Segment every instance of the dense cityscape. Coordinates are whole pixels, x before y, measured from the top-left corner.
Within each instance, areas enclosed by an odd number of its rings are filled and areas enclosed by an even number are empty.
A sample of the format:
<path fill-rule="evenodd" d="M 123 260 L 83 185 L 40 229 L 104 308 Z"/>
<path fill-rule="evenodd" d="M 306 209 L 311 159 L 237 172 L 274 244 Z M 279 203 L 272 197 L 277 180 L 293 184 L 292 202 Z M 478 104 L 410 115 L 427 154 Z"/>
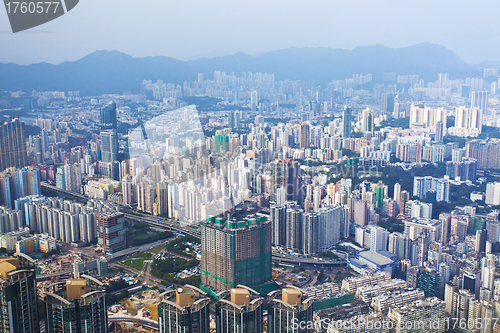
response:
<path fill-rule="evenodd" d="M 273 73 L 200 73 L 193 81 L 181 85 L 143 78 L 138 94 L 87 96 L 79 91 L 5 91 L 0 95 L 3 123 L 0 127 L 0 224 L 1 332 L 331 332 L 500 332 L 500 271 L 496 270 L 500 248 L 500 80 L 497 68 L 486 68 L 482 77 L 451 79 L 448 73 L 439 74 L 435 81 L 427 82 L 416 73 L 408 76 L 388 71 L 378 78 L 367 72 L 321 86 L 301 80 L 275 80 Z"/>

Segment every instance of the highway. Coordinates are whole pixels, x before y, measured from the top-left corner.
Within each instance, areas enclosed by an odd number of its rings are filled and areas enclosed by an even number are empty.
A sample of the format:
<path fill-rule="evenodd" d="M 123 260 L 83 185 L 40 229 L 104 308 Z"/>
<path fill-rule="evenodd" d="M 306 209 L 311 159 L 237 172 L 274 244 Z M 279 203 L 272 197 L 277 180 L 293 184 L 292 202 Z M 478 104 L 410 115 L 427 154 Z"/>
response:
<path fill-rule="evenodd" d="M 190 227 L 183 227 L 179 225 L 179 223 L 173 220 L 140 213 L 131 214 L 125 213 L 126 218 L 138 220 L 153 227 L 159 228 L 192 236 L 197 238 L 201 238 L 201 233 L 197 229 Z M 347 264 L 346 260 L 321 260 L 314 258 L 308 258 L 286 255 L 279 253 L 273 252 L 272 258 L 273 262 L 291 264 L 300 266 L 302 264 L 318 266 L 339 266 Z M 89 199 L 81 194 L 60 189 L 56 187 L 43 182 L 42 181 L 42 186 L 76 197 L 83 199 Z M 110 261 L 119 256 L 116 255 L 123 256 L 138 251 L 131 248 L 116 253 L 110 257 Z M 143 246 L 145 250 L 147 248 L 153 244 L 147 244 Z"/>
<path fill-rule="evenodd" d="M 158 322 L 154 321 L 150 319 L 136 317 L 132 316 L 120 315 L 109 315 L 108 317 L 108 321 L 111 322 L 124 322 L 135 323 L 139 322 L 142 326 L 151 327 L 156 330 L 158 330 Z"/>

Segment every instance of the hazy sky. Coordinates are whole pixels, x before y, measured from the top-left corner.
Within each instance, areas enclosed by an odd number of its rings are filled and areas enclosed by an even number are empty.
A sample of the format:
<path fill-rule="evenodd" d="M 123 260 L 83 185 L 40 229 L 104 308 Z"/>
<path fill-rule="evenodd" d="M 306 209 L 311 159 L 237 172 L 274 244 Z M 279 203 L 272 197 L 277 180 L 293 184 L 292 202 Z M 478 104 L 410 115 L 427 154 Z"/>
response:
<path fill-rule="evenodd" d="M 0 8 L 0 62 L 13 62 L 23 64 L 42 62 L 57 63 L 76 60 L 96 50 L 118 50 L 136 57 L 163 55 L 184 60 L 207 56 L 226 55 L 241 51 L 252 55 L 268 51 L 292 47 L 326 47 L 351 49 L 357 46 L 380 44 L 392 47 L 402 47 L 427 41 L 444 45 L 466 61 L 500 60 L 500 25 L 497 20 L 500 7 L 499 1 L 427 0 L 411 1 L 399 0 L 164 0 L 80 0 L 79 4 L 70 12 L 53 21 L 21 33 L 12 34 L 5 9 Z"/>

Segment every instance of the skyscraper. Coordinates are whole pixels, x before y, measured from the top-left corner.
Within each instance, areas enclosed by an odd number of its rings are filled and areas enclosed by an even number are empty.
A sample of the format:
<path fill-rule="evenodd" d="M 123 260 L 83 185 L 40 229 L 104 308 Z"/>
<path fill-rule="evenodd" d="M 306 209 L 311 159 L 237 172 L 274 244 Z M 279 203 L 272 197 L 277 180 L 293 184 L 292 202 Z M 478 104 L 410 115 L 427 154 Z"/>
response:
<path fill-rule="evenodd" d="M 394 102 L 395 94 L 393 93 L 384 93 L 382 96 L 381 109 L 383 114 L 390 115 L 392 115 L 394 111 Z"/>
<path fill-rule="evenodd" d="M 81 278 L 70 279 L 49 285 L 45 291 L 44 302 L 46 306 L 46 333 L 68 332 L 83 333 L 87 332 L 102 333 L 107 332 L 107 316 L 104 285 L 98 280 L 86 275 L 82 275 Z"/>
<path fill-rule="evenodd" d="M 270 220 L 272 224 L 272 244 L 279 246 L 284 246 L 286 243 L 286 205 L 279 206 L 271 205 L 270 208 Z"/>
<path fill-rule="evenodd" d="M 251 94 L 251 109 L 252 111 L 256 111 L 257 110 L 258 100 L 258 92 L 256 91 L 252 91 Z"/>
<path fill-rule="evenodd" d="M 368 109 L 363 110 L 362 117 L 362 131 L 365 133 L 369 133 L 373 135 L 374 131 L 374 119 L 373 112 L 370 108 L 366 108 Z"/>
<path fill-rule="evenodd" d="M 266 283 L 272 279 L 271 256 L 271 223 L 261 216 L 244 222 L 229 221 L 219 218 L 210 218 L 201 223 L 201 277 L 202 285 L 216 291 L 228 290 L 239 285 L 245 285 L 253 288 Z"/>
<path fill-rule="evenodd" d="M 25 333 L 35 333 L 40 331 L 39 324 L 37 301 L 36 278 L 35 274 L 36 262 L 26 255 L 18 253 L 16 257 L 8 257 L 0 258 L 0 332 Z"/>
<path fill-rule="evenodd" d="M 313 255 L 319 253 L 319 215 L 315 212 L 311 212 L 303 215 L 303 230 L 302 237 L 303 243 L 302 247 L 304 254 L 309 255 Z"/>
<path fill-rule="evenodd" d="M 291 209 L 287 209 L 286 214 L 286 248 L 291 249 L 298 250 L 302 248 L 302 237 L 303 229 L 302 231 L 303 219 L 303 209 L 293 208 Z"/>
<path fill-rule="evenodd" d="M 346 106 L 344 106 L 343 117 L 343 138 L 350 138 L 351 134 L 351 125 L 352 119 L 351 121 L 352 114 L 352 110 L 350 107 Z"/>
<path fill-rule="evenodd" d="M 101 129 L 105 130 L 112 129 L 116 130 L 117 128 L 117 119 L 116 104 L 113 100 L 112 102 L 110 102 L 105 106 L 101 108 L 100 115 L 101 125 Z"/>
<path fill-rule="evenodd" d="M 310 146 L 310 129 L 309 124 L 305 123 L 304 122 L 301 126 L 300 135 L 300 148 L 309 148 Z"/>
<path fill-rule="evenodd" d="M 472 91 L 471 96 L 471 108 L 478 108 L 481 110 L 481 114 L 483 115 L 487 114 L 488 98 L 488 91 L 484 90 L 485 91 Z"/>
<path fill-rule="evenodd" d="M 11 121 L 7 121 L 2 125 L 0 125 L 0 171 L 3 171 L 8 168 L 11 167 L 21 168 L 27 166 L 27 155 L 25 133 L 25 126 L 17 118 Z"/>
<path fill-rule="evenodd" d="M 285 201 L 298 201 L 300 181 L 300 168 L 298 162 L 290 159 L 277 159 L 270 163 L 271 169 L 271 187 L 270 200 L 275 202 L 277 199 L 277 193 L 278 189 L 283 188 L 285 191 Z"/>
<path fill-rule="evenodd" d="M 310 328 L 294 328 L 294 323 L 308 323 L 313 321 L 313 298 L 304 299 L 304 293 L 297 288 L 284 288 L 280 292 L 276 292 L 271 300 L 272 310 L 268 311 L 269 333 L 286 333 L 290 332 L 299 333 L 313 332 Z M 280 294 L 281 292 L 281 299 L 279 299 Z"/>
<path fill-rule="evenodd" d="M 182 288 L 178 288 L 174 291 L 168 292 L 158 305 L 158 324 L 160 333 L 200 333 L 209 332 L 210 328 L 210 299 L 206 297 L 206 293 L 193 286 L 186 285 Z"/>
<path fill-rule="evenodd" d="M 370 250 L 374 252 L 380 251 L 383 250 L 387 250 L 387 242 L 389 234 L 386 229 L 383 228 L 378 226 L 371 226 L 370 231 L 370 236 L 371 240 L 370 245 Z"/>
<path fill-rule="evenodd" d="M 101 110 L 100 114 L 101 122 L 101 131 L 100 135 L 101 139 L 101 161 L 106 163 L 110 163 L 117 160 L 118 148 L 117 123 L 116 102 L 111 102 L 104 106 Z"/>
<path fill-rule="evenodd" d="M 117 160 L 118 152 L 118 142 L 117 137 L 116 130 L 111 129 L 107 130 L 103 130 L 100 132 L 101 138 L 101 161 L 105 163 L 111 163 Z"/>
<path fill-rule="evenodd" d="M 394 186 L 394 194 L 393 198 L 397 203 L 399 208 L 400 203 L 401 189 L 401 185 L 398 183 L 397 182 Z"/>
<path fill-rule="evenodd" d="M 260 297 L 251 290 L 244 288 L 233 288 L 222 294 L 222 299 L 216 304 L 215 313 L 217 331 L 227 333 L 241 333 L 245 332 L 252 333 L 263 333 L 264 321 L 263 316 L 264 298 Z"/>

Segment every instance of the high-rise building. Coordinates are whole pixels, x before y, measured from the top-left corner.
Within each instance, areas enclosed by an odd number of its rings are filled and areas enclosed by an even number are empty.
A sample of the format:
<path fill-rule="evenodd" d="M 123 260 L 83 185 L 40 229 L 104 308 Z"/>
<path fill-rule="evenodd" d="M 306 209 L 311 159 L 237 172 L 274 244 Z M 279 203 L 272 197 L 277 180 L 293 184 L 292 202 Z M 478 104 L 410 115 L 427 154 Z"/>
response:
<path fill-rule="evenodd" d="M 304 122 L 301 126 L 300 133 L 300 148 L 309 148 L 310 144 L 310 128 L 309 124 L 305 123 Z"/>
<path fill-rule="evenodd" d="M 271 264 L 271 223 L 262 216 L 244 221 L 229 221 L 219 218 L 210 218 L 205 221 L 201 222 L 201 280 L 203 285 L 213 290 L 223 291 L 241 284 L 253 288 L 266 283 L 271 280 L 272 269 Z"/>
<path fill-rule="evenodd" d="M 318 215 L 319 220 L 318 229 L 319 251 L 326 250 L 332 247 L 340 241 L 344 221 L 343 216 L 343 211 L 342 206 L 338 205 L 332 205 L 320 209 L 316 212 Z"/>
<path fill-rule="evenodd" d="M 49 285 L 45 291 L 44 296 L 44 301 L 46 308 L 46 333 L 67 332 L 83 333 L 88 332 L 103 333 L 107 332 L 107 313 L 105 301 L 105 292 L 104 285 L 98 280 L 90 276 L 81 274 L 81 278 L 70 279 Z"/>
<path fill-rule="evenodd" d="M 451 317 L 455 319 L 459 322 L 460 320 L 467 321 L 469 316 L 469 305 L 470 301 L 475 299 L 474 293 L 471 293 L 469 290 L 462 289 L 453 291 L 451 309 Z"/>
<path fill-rule="evenodd" d="M 410 128 L 436 128 L 438 123 L 438 122 L 442 122 L 443 127 L 446 128 L 447 112 L 444 108 L 436 108 L 427 107 L 422 104 L 412 104 L 410 111 Z"/>
<path fill-rule="evenodd" d="M 427 269 L 423 267 L 420 267 L 417 278 L 417 287 L 422 290 L 423 290 L 426 297 L 438 297 L 439 293 L 440 279 L 440 274 L 433 270 Z"/>
<path fill-rule="evenodd" d="M 287 206 L 285 205 L 280 206 L 270 205 L 270 219 L 272 226 L 272 244 L 279 246 L 285 246 L 286 242 L 286 214 Z"/>
<path fill-rule="evenodd" d="M 39 324 L 37 300 L 36 278 L 35 274 L 36 262 L 27 255 L 17 253 L 14 257 L 6 257 L 0 258 L 0 332 L 25 333 L 33 333 L 40 332 Z"/>
<path fill-rule="evenodd" d="M 302 239 L 303 227 L 303 213 L 304 215 L 303 209 L 293 208 L 291 209 L 287 209 L 286 214 L 286 246 L 288 249 L 299 250 L 302 248 L 303 243 Z"/>
<path fill-rule="evenodd" d="M 388 191 L 388 189 L 386 185 L 384 185 L 382 181 L 378 181 L 380 182 L 372 186 L 372 190 L 375 194 L 375 204 L 376 208 L 381 208 L 383 205 L 383 200 L 386 196 Z"/>
<path fill-rule="evenodd" d="M 303 215 L 303 232 L 302 237 L 303 241 L 303 245 L 302 247 L 304 254 L 309 255 L 313 255 L 319 253 L 319 215 L 315 212 L 310 212 Z"/>
<path fill-rule="evenodd" d="M 496 139 L 491 139 L 489 140 L 474 140 L 466 142 L 466 157 L 477 159 L 477 169 L 500 169 L 500 140 Z"/>
<path fill-rule="evenodd" d="M 425 198 L 428 192 L 436 192 L 436 201 L 444 201 L 449 202 L 450 184 L 448 180 L 444 179 L 439 179 L 428 176 L 423 177 L 414 177 L 413 195 L 417 196 L 421 199 Z"/>
<path fill-rule="evenodd" d="M 486 194 L 485 203 L 489 205 L 500 205 L 500 182 L 496 182 L 492 183 L 488 183 L 486 189 Z"/>
<path fill-rule="evenodd" d="M 373 112 L 370 108 L 366 108 L 368 109 L 363 110 L 362 117 L 362 131 L 365 133 L 371 133 L 373 136 L 374 130 L 374 117 Z"/>
<path fill-rule="evenodd" d="M 206 297 L 206 293 L 193 286 L 187 285 L 182 288 L 178 288 L 174 291 L 167 292 L 164 297 L 158 305 L 158 317 L 159 333 L 202 333 L 210 331 L 210 299 Z"/>
<path fill-rule="evenodd" d="M 27 155 L 25 133 L 25 126 L 17 118 L 11 121 L 6 121 L 4 124 L 0 125 L 0 172 L 10 167 L 22 168 L 27 165 Z"/>
<path fill-rule="evenodd" d="M 223 293 L 222 297 L 216 305 L 215 312 L 217 331 L 227 333 L 243 333 L 241 332 L 263 333 L 264 325 L 263 313 L 264 309 L 264 298 L 258 296 L 253 290 L 241 287 L 231 289 Z"/>
<path fill-rule="evenodd" d="M 234 128 L 235 126 L 235 121 L 234 121 L 235 116 L 233 112 L 234 111 L 229 111 L 227 115 L 228 119 L 228 127 L 230 128 Z"/>
<path fill-rule="evenodd" d="M 101 140 L 101 161 L 104 163 L 111 163 L 117 160 L 118 152 L 118 143 L 116 130 L 112 129 L 107 130 L 103 130 L 100 132 Z"/>
<path fill-rule="evenodd" d="M 374 252 L 375 252 L 383 250 L 387 250 L 387 243 L 389 234 L 386 229 L 383 228 L 378 226 L 371 226 L 370 229 L 370 250 Z"/>
<path fill-rule="evenodd" d="M 290 159 L 277 159 L 271 163 L 271 179 L 270 200 L 276 202 L 278 189 L 283 188 L 285 191 L 285 201 L 298 201 L 300 181 L 300 168 L 298 162 Z"/>
<path fill-rule="evenodd" d="M 123 213 L 113 212 L 104 212 L 97 215 L 98 223 L 98 242 L 103 248 L 105 252 L 111 254 L 121 250 L 125 249 L 126 242 L 124 225 L 125 217 Z"/>
<path fill-rule="evenodd" d="M 117 120 L 116 103 L 112 101 L 105 106 L 101 108 L 100 114 L 101 124 L 101 131 L 100 135 L 101 139 L 101 161 L 108 163 L 113 162 L 117 160 L 118 149 L 117 124 Z"/>
<path fill-rule="evenodd" d="M 257 110 L 258 102 L 258 92 L 256 91 L 252 91 L 251 94 L 251 110 L 255 112 Z"/>
<path fill-rule="evenodd" d="M 436 123 L 435 140 L 437 142 L 441 142 L 443 141 L 444 131 L 445 126 L 443 122 L 441 120 Z"/>
<path fill-rule="evenodd" d="M 397 182 L 394 186 L 394 194 L 393 198 L 397 203 L 398 207 L 400 207 L 401 201 L 400 203 L 401 195 L 401 185 L 398 183 Z"/>
<path fill-rule="evenodd" d="M 487 110 L 488 104 L 488 91 L 484 90 L 482 91 L 472 91 L 471 96 L 471 108 L 478 108 L 481 110 L 481 114 L 484 115 L 488 114 L 488 108 Z"/>
<path fill-rule="evenodd" d="M 305 295 L 299 288 L 285 288 L 273 294 L 271 303 L 272 309 L 268 310 L 268 321 L 269 333 L 286 333 L 290 332 L 299 333 L 308 333 L 312 331 L 310 328 L 304 327 L 305 325 L 299 326 L 297 329 L 295 323 L 308 323 L 313 321 L 313 298 L 304 299 Z M 281 292 L 281 300 L 279 297 Z"/>
<path fill-rule="evenodd" d="M 116 104 L 114 101 L 110 102 L 106 105 L 107 106 L 102 107 L 100 111 L 101 129 L 106 130 L 112 129 L 116 130 L 117 128 L 117 119 Z"/>
<path fill-rule="evenodd" d="M 394 111 L 394 104 L 395 94 L 393 93 L 384 93 L 382 96 L 381 104 L 381 108 L 382 114 L 387 115 L 392 115 Z"/>
<path fill-rule="evenodd" d="M 343 129 L 342 134 L 343 138 L 350 138 L 351 136 L 352 109 L 348 106 L 344 106 L 342 122 L 343 122 Z"/>
<path fill-rule="evenodd" d="M 355 200 L 354 203 L 354 223 L 360 226 L 365 226 L 368 224 L 369 218 L 369 214 L 367 205 L 366 201 L 360 200 Z"/>

